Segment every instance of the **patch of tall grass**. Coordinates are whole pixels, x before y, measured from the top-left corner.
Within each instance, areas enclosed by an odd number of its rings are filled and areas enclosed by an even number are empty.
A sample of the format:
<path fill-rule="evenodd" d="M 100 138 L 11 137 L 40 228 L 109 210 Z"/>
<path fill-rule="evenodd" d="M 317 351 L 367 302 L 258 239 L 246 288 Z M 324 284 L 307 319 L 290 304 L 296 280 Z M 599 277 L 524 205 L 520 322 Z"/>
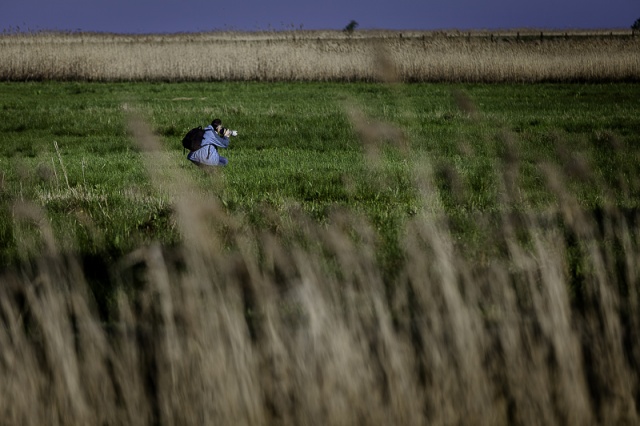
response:
<path fill-rule="evenodd" d="M 639 39 L 628 34 L 562 35 L 551 32 L 544 38 L 530 33 L 506 33 L 502 35 L 425 32 L 360 31 L 353 34 L 338 32 L 291 31 L 278 33 L 215 33 L 131 36 L 103 34 L 64 33 L 5 34 L 0 36 L 0 80 L 165 81 L 377 81 L 384 78 L 376 65 L 381 57 L 394 69 L 398 80 L 406 82 L 430 81 L 445 82 L 637 81 L 640 75 Z"/>
<path fill-rule="evenodd" d="M 492 234 L 479 253 L 469 254 L 457 243 L 450 216 L 436 199 L 438 185 L 456 186 L 460 176 L 423 156 L 413 157 L 412 183 L 424 207 L 399 230 L 394 272 L 389 274 L 376 249 L 380 236 L 370 220 L 352 211 L 336 208 L 325 223 L 317 223 L 292 203 L 278 230 L 251 227 L 206 191 L 198 191 L 181 169 L 169 166 L 173 160 L 144 119 L 130 111 L 130 130 L 140 149 L 151 180 L 169 198 L 182 238 L 178 246 L 143 245 L 109 266 L 60 252 L 46 215 L 29 201 L 15 205 L 15 221 L 40 230 L 42 257 L 2 273 L 0 291 L 0 414 L 8 424 L 159 424 L 487 424 L 633 424 L 638 422 L 640 343 L 638 212 L 612 204 L 596 211 L 585 209 L 568 186 L 576 176 L 590 177 L 588 166 L 576 160 L 542 167 L 541 176 L 558 201 L 543 211 L 521 209 L 522 195 L 517 178 L 525 165 L 512 135 L 502 135 L 503 153 L 496 165 L 499 209 L 494 216 L 478 214 L 475 219 Z M 380 132 L 398 132 L 395 127 L 381 122 L 372 132 L 365 113 L 353 107 L 348 113 L 372 169 L 379 168 Z M 118 288 L 105 304 L 95 283 L 103 282 Z M 618 182 L 629 195 L 638 189 L 636 180 Z M 460 185 L 460 201 L 474 194 Z M 399 144 L 397 155 L 408 155 Z"/>

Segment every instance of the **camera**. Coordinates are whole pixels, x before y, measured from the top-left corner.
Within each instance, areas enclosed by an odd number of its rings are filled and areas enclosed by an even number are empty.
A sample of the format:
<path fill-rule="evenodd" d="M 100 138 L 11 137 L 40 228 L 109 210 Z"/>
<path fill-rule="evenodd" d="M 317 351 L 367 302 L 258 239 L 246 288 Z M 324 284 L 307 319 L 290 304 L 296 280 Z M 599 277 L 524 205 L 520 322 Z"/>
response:
<path fill-rule="evenodd" d="M 223 137 L 234 136 L 234 137 L 237 136 L 237 132 L 236 130 L 232 130 L 222 127 L 220 127 L 218 131 L 218 134 Z"/>

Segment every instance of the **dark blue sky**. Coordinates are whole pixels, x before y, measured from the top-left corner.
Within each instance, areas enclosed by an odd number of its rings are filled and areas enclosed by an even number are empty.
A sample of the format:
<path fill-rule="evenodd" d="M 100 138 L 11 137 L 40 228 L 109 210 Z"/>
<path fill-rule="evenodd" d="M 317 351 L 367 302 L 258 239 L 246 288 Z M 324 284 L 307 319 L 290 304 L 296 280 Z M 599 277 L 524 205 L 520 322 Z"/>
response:
<path fill-rule="evenodd" d="M 0 30 L 19 30 L 33 31 L 48 30 L 117 32 L 122 33 L 165 33 L 222 30 L 243 30 L 330 29 L 342 29 L 352 20 L 357 21 L 361 29 L 391 29 L 412 30 L 457 29 L 462 30 L 531 28 L 540 29 L 628 29 L 640 15 L 640 0 L 418 0 L 217 0 L 0 0 Z"/>

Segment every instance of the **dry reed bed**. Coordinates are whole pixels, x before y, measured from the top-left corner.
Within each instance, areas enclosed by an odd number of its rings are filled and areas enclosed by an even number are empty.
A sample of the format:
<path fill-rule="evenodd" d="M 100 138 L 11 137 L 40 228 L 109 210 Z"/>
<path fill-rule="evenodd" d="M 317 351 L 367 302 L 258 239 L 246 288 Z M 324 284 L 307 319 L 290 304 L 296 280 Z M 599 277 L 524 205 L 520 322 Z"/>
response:
<path fill-rule="evenodd" d="M 375 64 L 382 55 L 393 68 L 398 81 L 479 82 L 598 81 L 637 81 L 640 77 L 640 38 L 627 36 L 574 36 L 566 39 L 557 35 L 539 41 L 533 34 L 522 33 L 491 37 L 482 33 L 449 35 L 438 33 L 357 32 L 350 36 L 340 32 L 297 31 L 285 33 L 209 33 L 160 36 L 156 35 L 127 36 L 119 35 L 44 33 L 0 36 L 0 80 L 179 81 L 250 80 L 271 81 L 380 81 Z"/>
<path fill-rule="evenodd" d="M 443 216 L 429 210 L 407 223 L 401 245 L 406 262 L 389 287 L 375 253 L 376 235 L 364 219 L 338 212 L 326 226 L 319 225 L 294 212 L 278 235 L 247 230 L 240 218 L 229 216 L 215 199 L 185 187 L 188 180 L 163 151 L 149 127 L 135 116 L 130 127 L 148 162 L 151 180 L 171 197 L 184 241 L 178 257 L 154 244 L 131 253 L 111 268 L 109 279 L 137 292 L 120 291 L 114 299 L 114 311 L 106 324 L 100 319 L 87 289 L 85 272 L 77 258 L 60 254 L 43 215 L 34 207 L 15 208 L 17 220 L 35 223 L 43 229 L 43 255 L 32 264 L 0 276 L 0 416 L 6 424 L 319 424 L 544 425 L 635 424 L 639 422 L 640 316 L 638 293 L 640 278 L 639 217 L 607 209 L 598 220 L 580 208 L 563 184 L 564 172 L 550 169 L 546 173 L 550 188 L 558 195 L 559 207 L 546 218 L 525 213 L 506 214 L 483 263 L 472 260 L 456 249 Z M 517 154 L 505 158 L 504 204 L 518 204 L 518 189 L 510 185 L 518 168 Z M 434 193 L 426 161 L 415 170 L 415 181 L 426 202 Z M 579 275 L 572 275 L 566 249 L 578 250 Z"/>

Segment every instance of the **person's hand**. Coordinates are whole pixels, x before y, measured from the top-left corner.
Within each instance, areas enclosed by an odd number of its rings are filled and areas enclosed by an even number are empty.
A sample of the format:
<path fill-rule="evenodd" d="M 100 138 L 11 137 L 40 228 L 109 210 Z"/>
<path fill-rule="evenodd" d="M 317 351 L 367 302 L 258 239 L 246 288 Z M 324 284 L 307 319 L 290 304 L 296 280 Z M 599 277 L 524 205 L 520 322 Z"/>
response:
<path fill-rule="evenodd" d="M 224 132 L 224 137 L 237 136 L 238 132 L 235 130 L 225 129 Z"/>

